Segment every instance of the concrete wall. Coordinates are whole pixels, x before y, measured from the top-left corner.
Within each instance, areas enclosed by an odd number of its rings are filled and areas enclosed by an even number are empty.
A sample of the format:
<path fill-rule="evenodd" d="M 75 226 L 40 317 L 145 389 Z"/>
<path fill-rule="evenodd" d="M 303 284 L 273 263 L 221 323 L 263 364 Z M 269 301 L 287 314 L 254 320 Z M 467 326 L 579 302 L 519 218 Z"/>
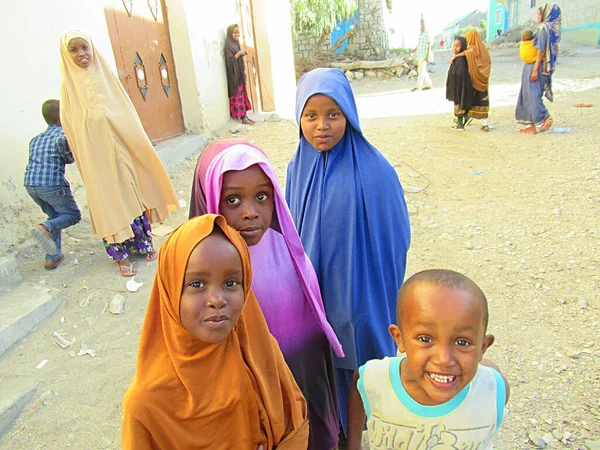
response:
<path fill-rule="evenodd" d="M 182 103 L 186 109 L 200 115 L 198 108 L 202 111 L 202 119 L 209 130 L 216 130 L 230 119 L 224 55 L 224 46 L 227 26 L 236 22 L 236 0 L 212 1 L 208 10 L 206 2 L 194 0 L 167 0 L 171 37 L 178 78 L 184 77 L 186 82 L 185 91 L 181 92 Z"/>
<path fill-rule="evenodd" d="M 263 109 L 267 111 L 275 110 L 281 117 L 293 119 L 295 115 L 295 85 L 296 85 L 292 36 L 291 18 L 288 2 L 279 0 L 253 0 L 255 34 L 260 70 L 260 85 Z"/>
<path fill-rule="evenodd" d="M 557 0 L 556 3 L 560 6 L 562 15 L 561 20 L 561 24 L 563 32 L 562 38 L 567 42 L 571 42 L 594 46 L 600 46 L 600 2 L 597 0 Z M 536 10 L 537 6 L 531 7 L 531 0 L 519 0 L 518 7 L 518 25 L 524 25 L 535 22 L 536 18 Z M 543 3 L 539 1 L 535 3 L 539 6 Z"/>
<path fill-rule="evenodd" d="M 27 236 L 27 226 L 42 218 L 42 213 L 28 196 L 22 186 L 25 167 L 28 161 L 28 145 L 31 138 L 45 130 L 47 126 L 41 115 L 41 105 L 46 99 L 59 98 L 60 82 L 60 62 L 59 47 L 61 35 L 69 29 L 76 28 L 89 35 L 95 45 L 116 72 L 114 59 L 104 14 L 104 0 L 61 0 L 59 8 L 55 3 L 41 0 L 23 0 L 18 2 L 12 2 L 10 8 L 3 8 L 3 25 L 2 34 L 5 45 L 3 51 L 4 62 L 0 70 L 2 82 L 0 89 L 3 106 L 0 110 L 0 135 L 2 163 L 0 170 L 0 253 L 4 252 L 7 248 L 20 242 Z M 77 170 L 70 166 L 66 175 L 75 187 L 81 184 Z M 82 193 L 77 190 L 76 197 L 81 204 Z"/>

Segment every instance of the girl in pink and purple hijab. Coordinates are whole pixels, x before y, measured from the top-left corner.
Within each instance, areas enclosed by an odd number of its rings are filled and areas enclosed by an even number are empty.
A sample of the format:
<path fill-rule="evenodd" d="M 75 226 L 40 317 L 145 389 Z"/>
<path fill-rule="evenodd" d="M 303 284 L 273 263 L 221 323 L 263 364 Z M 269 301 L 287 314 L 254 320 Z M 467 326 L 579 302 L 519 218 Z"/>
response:
<path fill-rule="evenodd" d="M 246 141 L 238 140 L 214 141 L 204 149 L 197 163 L 190 205 L 190 218 L 207 213 L 222 214 L 229 224 L 240 233 L 249 246 L 253 269 L 252 289 L 256 296 L 271 332 L 278 342 L 286 361 L 307 401 L 310 427 L 309 449 L 319 450 L 336 448 L 339 431 L 332 349 L 337 357 L 343 357 L 343 350 L 332 328 L 326 318 L 316 273 L 303 248 L 272 165 L 262 150 Z"/>

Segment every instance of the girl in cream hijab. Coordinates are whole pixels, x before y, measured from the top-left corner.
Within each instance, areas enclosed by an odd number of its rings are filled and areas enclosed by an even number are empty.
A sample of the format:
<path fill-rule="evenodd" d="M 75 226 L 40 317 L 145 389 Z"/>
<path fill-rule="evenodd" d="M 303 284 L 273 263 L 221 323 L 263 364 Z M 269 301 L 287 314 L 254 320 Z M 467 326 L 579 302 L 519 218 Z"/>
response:
<path fill-rule="evenodd" d="M 132 103 L 123 87 L 94 46 L 90 38 L 79 31 L 73 29 L 63 36 L 60 45 L 62 76 L 60 115 L 64 130 L 86 188 L 86 194 L 92 229 L 95 234 L 102 238 L 109 258 L 116 261 L 122 276 L 132 276 L 137 274 L 129 257 L 132 252 L 144 255 L 147 261 L 156 260 L 157 254 L 152 245 L 150 224 L 164 220 L 171 211 L 178 208 L 178 202 L 173 187 L 167 174 L 144 130 Z"/>

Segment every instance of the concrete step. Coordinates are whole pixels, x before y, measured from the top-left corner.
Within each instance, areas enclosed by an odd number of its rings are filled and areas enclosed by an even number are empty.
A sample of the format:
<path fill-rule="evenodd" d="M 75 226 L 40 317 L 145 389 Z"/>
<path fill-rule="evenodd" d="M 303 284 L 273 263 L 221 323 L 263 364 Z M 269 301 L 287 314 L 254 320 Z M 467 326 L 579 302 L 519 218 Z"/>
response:
<path fill-rule="evenodd" d="M 0 436 L 2 436 L 12 425 L 18 417 L 23 409 L 32 399 L 37 388 L 37 383 L 31 380 L 16 378 L 11 380 L 2 380 L 2 390 L 0 394 Z"/>
<path fill-rule="evenodd" d="M 167 170 L 170 170 L 182 162 L 191 155 L 200 151 L 208 143 L 208 138 L 205 136 L 191 133 L 193 134 L 184 134 L 160 143 L 155 146 L 158 155 Z"/>
<path fill-rule="evenodd" d="M 23 409 L 32 399 L 38 385 L 34 381 L 20 378 L 16 378 L 10 380 L 2 379 L 2 388 L 0 392 L 0 436 L 2 436 L 12 425 L 18 417 Z"/>
<path fill-rule="evenodd" d="M 13 257 L 0 256 L 0 294 L 10 291 L 13 288 L 23 279 L 18 271 L 16 259 Z"/>
<path fill-rule="evenodd" d="M 60 303 L 60 299 L 56 290 L 36 284 L 26 283 L 22 283 L 10 291 L 0 296 L 0 357 L 15 343 L 27 335 L 31 330 L 48 317 L 57 309 Z"/>

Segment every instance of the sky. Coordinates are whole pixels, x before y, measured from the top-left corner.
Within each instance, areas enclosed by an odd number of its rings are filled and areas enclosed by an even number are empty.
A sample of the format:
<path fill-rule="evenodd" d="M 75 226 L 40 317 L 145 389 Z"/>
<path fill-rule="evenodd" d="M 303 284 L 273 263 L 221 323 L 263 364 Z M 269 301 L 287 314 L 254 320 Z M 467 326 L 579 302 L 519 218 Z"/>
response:
<path fill-rule="evenodd" d="M 404 35 L 404 46 L 410 48 L 415 47 L 420 29 L 420 19 L 422 13 L 426 22 L 426 27 L 432 37 L 441 32 L 446 25 L 456 18 L 477 9 L 487 12 L 489 3 L 488 0 L 465 0 L 461 1 L 453 0 L 393 0 L 393 10 L 391 15 L 386 15 L 386 22 L 389 28 L 396 28 L 396 36 L 392 37 L 390 44 L 391 47 L 402 46 L 402 35 Z"/>

